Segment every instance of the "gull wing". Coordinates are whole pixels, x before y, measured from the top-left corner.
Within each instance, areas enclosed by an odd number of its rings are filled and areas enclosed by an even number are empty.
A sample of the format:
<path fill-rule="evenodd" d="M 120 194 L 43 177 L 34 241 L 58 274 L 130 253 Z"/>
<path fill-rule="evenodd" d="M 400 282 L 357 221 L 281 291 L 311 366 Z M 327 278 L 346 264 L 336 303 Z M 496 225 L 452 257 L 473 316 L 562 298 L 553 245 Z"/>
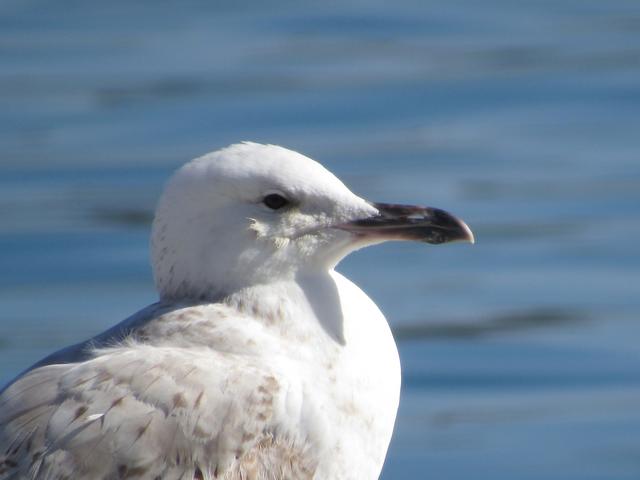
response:
<path fill-rule="evenodd" d="M 4 390 L 0 396 L 0 479 L 102 479 L 125 478 L 154 479 L 311 479 L 317 466 L 308 440 L 286 433 L 300 430 L 302 388 L 292 382 L 292 374 L 270 367 L 261 357 L 199 348 L 162 347 L 131 343 L 127 345 L 97 351 L 92 358 L 76 363 L 44 365 L 29 371 Z"/>

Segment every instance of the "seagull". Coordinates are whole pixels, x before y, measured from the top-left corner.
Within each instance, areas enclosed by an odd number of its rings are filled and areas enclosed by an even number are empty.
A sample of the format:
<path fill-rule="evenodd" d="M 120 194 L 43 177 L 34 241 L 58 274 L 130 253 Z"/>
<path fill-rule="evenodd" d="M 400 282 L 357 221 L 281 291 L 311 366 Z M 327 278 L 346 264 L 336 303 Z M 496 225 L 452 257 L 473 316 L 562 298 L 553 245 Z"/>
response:
<path fill-rule="evenodd" d="M 93 338 L 50 355 L 21 374 L 0 392 L 0 479 L 79 479 L 366 480 L 379 478 L 393 430 L 398 405 L 401 381 L 399 356 L 388 323 L 376 304 L 358 287 L 334 270 L 339 261 L 354 250 L 389 240 L 412 240 L 435 244 L 457 241 L 474 242 L 473 234 L 464 222 L 445 211 L 433 208 L 368 202 L 351 192 L 338 178 L 312 159 L 280 146 L 241 142 L 193 160 L 173 174 L 158 203 L 151 238 L 152 263 L 159 301 Z"/>

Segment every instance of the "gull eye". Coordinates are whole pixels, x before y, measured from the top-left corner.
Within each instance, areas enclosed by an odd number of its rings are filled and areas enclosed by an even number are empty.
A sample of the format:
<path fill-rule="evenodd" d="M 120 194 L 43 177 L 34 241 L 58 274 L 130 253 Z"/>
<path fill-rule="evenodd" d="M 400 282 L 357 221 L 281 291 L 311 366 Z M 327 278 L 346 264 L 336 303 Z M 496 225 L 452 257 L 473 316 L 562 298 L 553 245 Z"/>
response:
<path fill-rule="evenodd" d="M 274 193 L 273 194 L 269 194 L 264 197 L 263 202 L 267 207 L 273 210 L 277 210 L 282 208 L 288 205 L 289 201 L 284 197 L 278 194 Z"/>

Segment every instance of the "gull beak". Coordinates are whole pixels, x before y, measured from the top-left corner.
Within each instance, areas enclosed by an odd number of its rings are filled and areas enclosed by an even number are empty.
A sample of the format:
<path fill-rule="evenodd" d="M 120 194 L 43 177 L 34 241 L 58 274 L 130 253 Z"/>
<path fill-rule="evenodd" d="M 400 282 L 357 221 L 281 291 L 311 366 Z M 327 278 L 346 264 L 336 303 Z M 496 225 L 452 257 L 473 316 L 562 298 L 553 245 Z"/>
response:
<path fill-rule="evenodd" d="M 340 225 L 338 228 L 351 232 L 357 236 L 377 240 L 408 240 L 419 241 L 432 244 L 438 244 L 454 242 L 468 242 L 473 244 L 475 240 L 472 232 L 465 222 L 445 211 L 436 208 L 416 206 L 376 203 L 371 204 L 378 210 L 378 214 L 365 218 L 359 219 Z"/>

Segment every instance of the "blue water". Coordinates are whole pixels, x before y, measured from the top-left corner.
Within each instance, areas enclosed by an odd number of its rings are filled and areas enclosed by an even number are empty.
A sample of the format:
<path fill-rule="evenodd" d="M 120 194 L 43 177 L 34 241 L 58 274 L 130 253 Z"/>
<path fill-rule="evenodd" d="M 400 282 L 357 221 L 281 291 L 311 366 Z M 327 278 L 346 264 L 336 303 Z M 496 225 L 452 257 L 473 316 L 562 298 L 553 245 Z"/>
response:
<path fill-rule="evenodd" d="M 463 217 L 475 231 L 478 244 L 431 247 L 417 244 L 389 244 L 359 252 L 341 263 L 340 269 L 365 289 L 385 311 L 397 334 L 404 372 L 402 403 L 383 478 L 616 480 L 640 478 L 640 124 L 640 3 L 636 0 L 475 1 L 467 0 L 430 1 L 254 2 L 101 2 L 4 0 L 0 10 L 0 382 L 49 352 L 99 332 L 155 299 L 148 262 L 148 221 L 163 183 L 173 169 L 194 156 L 243 139 L 282 144 L 320 160 L 359 194 L 380 201 L 419 203 L 442 207 Z"/>

